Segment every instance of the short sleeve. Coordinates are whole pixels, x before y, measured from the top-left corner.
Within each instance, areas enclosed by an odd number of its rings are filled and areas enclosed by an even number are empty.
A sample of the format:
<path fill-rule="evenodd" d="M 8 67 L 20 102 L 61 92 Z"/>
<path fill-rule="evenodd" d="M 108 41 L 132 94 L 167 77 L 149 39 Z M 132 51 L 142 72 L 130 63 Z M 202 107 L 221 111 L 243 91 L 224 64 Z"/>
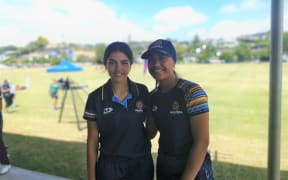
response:
<path fill-rule="evenodd" d="M 97 100 L 95 94 L 89 94 L 86 103 L 83 116 L 84 119 L 90 121 L 96 121 L 97 111 L 96 106 Z"/>
<path fill-rule="evenodd" d="M 185 99 L 186 103 L 187 113 L 193 116 L 196 115 L 206 112 L 209 112 L 208 99 L 208 97 L 205 91 L 197 84 L 192 84 L 194 85 L 189 86 L 185 94 Z"/>

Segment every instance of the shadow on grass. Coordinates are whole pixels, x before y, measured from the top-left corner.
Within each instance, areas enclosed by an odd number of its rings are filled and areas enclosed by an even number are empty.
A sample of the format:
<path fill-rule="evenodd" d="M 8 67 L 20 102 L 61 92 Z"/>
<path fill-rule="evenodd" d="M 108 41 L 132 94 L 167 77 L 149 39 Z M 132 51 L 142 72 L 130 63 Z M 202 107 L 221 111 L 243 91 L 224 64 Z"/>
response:
<path fill-rule="evenodd" d="M 214 169 L 215 173 L 214 172 L 215 178 L 217 180 L 263 180 L 267 179 L 267 170 L 266 168 L 262 168 L 250 166 L 241 165 L 228 163 L 226 161 L 225 163 L 221 162 L 213 162 Z M 288 171 L 281 171 L 281 180 L 288 180 Z"/>
<path fill-rule="evenodd" d="M 18 167 L 36 171 L 77 180 L 87 179 L 86 176 L 86 144 L 84 143 L 53 140 L 45 138 L 34 137 L 8 133 L 4 133 L 3 137 L 6 145 L 8 146 L 8 152 L 10 156 L 10 160 L 12 165 Z"/>
<path fill-rule="evenodd" d="M 10 156 L 11 165 L 23 168 L 36 171 L 77 180 L 87 179 L 86 174 L 86 143 L 61 141 L 29 136 L 17 135 L 19 134 L 4 133 L 4 140 L 8 148 L 8 152 Z M 216 180 L 260 180 L 267 179 L 267 169 L 228 163 L 224 162 L 213 162 L 214 170 L 214 175 Z M 281 180 L 288 180 L 288 171 L 281 171 Z M 153 152 L 154 163 L 156 158 L 157 154 Z"/>
<path fill-rule="evenodd" d="M 70 124 L 75 124 L 77 129 L 79 130 L 77 131 L 81 131 L 87 129 L 87 121 L 83 121 L 85 120 L 81 121 L 68 121 L 64 122 L 65 123 Z M 63 122 L 62 122 L 59 123 L 63 123 Z"/>
<path fill-rule="evenodd" d="M 67 120 L 63 122 L 63 120 L 57 122 L 59 123 L 62 124 L 60 123 L 75 124 L 77 129 L 79 130 L 77 131 L 81 131 L 87 129 L 87 121 L 85 120 L 78 120 L 80 119 L 76 117 L 76 120 L 73 121 L 69 120 L 67 122 Z"/>

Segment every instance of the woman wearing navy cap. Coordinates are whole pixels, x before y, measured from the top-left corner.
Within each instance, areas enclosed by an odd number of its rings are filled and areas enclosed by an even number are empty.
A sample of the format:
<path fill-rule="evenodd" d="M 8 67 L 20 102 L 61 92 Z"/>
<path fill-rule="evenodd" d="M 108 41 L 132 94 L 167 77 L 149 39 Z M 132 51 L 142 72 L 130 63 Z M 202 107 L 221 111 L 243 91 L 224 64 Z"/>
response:
<path fill-rule="evenodd" d="M 153 180 L 154 168 L 151 153 L 151 144 L 144 125 L 147 115 L 149 93 L 147 87 L 141 84 L 131 81 L 128 77 L 133 61 L 132 51 L 126 43 L 120 42 L 112 42 L 106 49 L 104 55 L 104 64 L 109 74 L 110 78 L 106 83 L 89 94 L 88 97 L 83 118 L 87 120 L 88 128 L 87 151 L 88 177 L 89 180 L 95 179 L 100 180 L 118 180 L 122 179 L 133 180 Z M 98 159 L 98 148 L 100 155 Z"/>
<path fill-rule="evenodd" d="M 209 153 L 207 151 L 209 143 L 209 118 L 208 97 L 204 90 L 196 83 L 177 77 L 175 72 L 176 56 L 176 51 L 172 43 L 168 40 L 158 39 L 149 45 L 148 49 L 142 56 L 143 59 L 148 59 L 148 66 L 149 72 L 156 81 L 156 87 L 151 93 L 151 103 L 152 119 L 147 124 L 151 138 L 155 136 L 158 130 L 160 134 L 159 141 L 159 145 L 157 161 L 157 180 L 191 180 L 195 179 L 200 180 L 213 179 L 213 174 L 212 165 Z"/>

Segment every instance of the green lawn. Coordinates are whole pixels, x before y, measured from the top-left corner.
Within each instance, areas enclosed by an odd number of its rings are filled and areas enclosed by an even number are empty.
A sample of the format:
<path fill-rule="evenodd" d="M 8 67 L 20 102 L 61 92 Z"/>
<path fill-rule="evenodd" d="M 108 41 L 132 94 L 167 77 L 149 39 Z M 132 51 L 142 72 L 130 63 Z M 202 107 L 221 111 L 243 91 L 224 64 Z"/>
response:
<path fill-rule="evenodd" d="M 102 66 L 85 66 L 83 72 L 46 74 L 45 68 L 0 70 L 0 81 L 6 79 L 11 80 L 14 84 L 25 85 L 25 81 L 30 80 L 30 87 L 26 90 L 17 92 L 15 106 L 10 114 L 4 113 L 4 136 L 13 165 L 20 167 L 75 179 L 86 179 L 85 150 L 86 132 L 85 123 L 81 118 L 87 93 L 104 83 L 108 78 L 107 73 Z M 265 179 L 267 175 L 266 169 L 267 165 L 268 133 L 269 63 L 257 64 L 246 64 L 178 64 L 176 70 L 179 76 L 199 83 L 208 92 L 210 109 L 210 149 L 214 162 L 215 175 L 216 179 Z M 48 87 L 53 78 L 68 77 L 80 85 L 88 85 L 87 90 L 74 91 L 76 96 L 77 110 L 82 122 L 77 127 L 72 101 L 71 92 L 68 93 L 63 114 L 62 122 L 58 124 L 59 111 L 52 111 L 51 99 L 48 94 Z M 287 130 L 288 110 L 288 78 L 288 63 L 283 63 L 282 105 L 281 161 L 282 179 L 288 179 L 288 135 Z M 146 84 L 151 91 L 155 83 L 148 73 L 144 76 L 142 66 L 135 64 L 130 74 L 130 79 Z M 157 138 L 152 141 L 153 145 L 152 151 L 155 155 L 157 148 Z M 64 91 L 61 91 L 59 105 L 61 104 Z M 79 126 L 84 129 L 79 131 Z"/>

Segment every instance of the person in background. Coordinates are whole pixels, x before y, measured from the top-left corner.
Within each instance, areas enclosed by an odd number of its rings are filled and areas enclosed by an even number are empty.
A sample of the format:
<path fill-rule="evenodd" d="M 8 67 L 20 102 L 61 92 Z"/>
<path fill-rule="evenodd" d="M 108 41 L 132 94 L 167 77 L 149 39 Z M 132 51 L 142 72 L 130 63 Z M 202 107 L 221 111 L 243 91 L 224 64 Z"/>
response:
<path fill-rule="evenodd" d="M 212 163 L 208 152 L 209 138 L 209 117 L 208 98 L 206 92 L 196 83 L 178 77 L 175 71 L 176 57 L 176 51 L 173 45 L 169 40 L 159 39 L 150 44 L 147 51 L 143 53 L 141 57 L 148 60 L 148 68 L 149 72 L 156 81 L 156 87 L 151 93 L 151 111 L 152 118 L 146 124 L 152 139 L 156 134 L 158 130 L 160 132 L 156 172 L 157 172 L 157 180 L 213 180 L 213 174 Z"/>
<path fill-rule="evenodd" d="M 151 143 L 144 125 L 146 119 L 148 115 L 148 103 L 149 93 L 147 87 L 142 84 L 134 82 L 128 78 L 133 62 L 133 56 L 130 48 L 125 42 L 114 42 L 108 45 L 104 53 L 104 64 L 110 78 L 106 83 L 89 94 L 87 100 L 83 118 L 87 120 L 88 129 L 87 142 L 87 154 L 88 180 L 120 180 L 124 179 L 135 180 L 152 180 L 154 175 L 154 167 L 151 152 Z M 100 155 L 98 159 L 99 152 Z"/>
<path fill-rule="evenodd" d="M 8 80 L 5 79 L 3 83 L 1 88 L 2 92 L 5 102 L 5 112 L 8 113 L 9 113 L 9 109 L 12 104 L 11 98 L 11 94 L 10 89 L 11 88 L 9 83 Z"/>
<path fill-rule="evenodd" d="M 62 89 L 62 86 L 58 81 L 57 79 L 53 79 L 53 81 L 50 85 L 49 91 L 50 95 L 50 96 L 52 99 L 52 108 L 55 110 L 57 110 L 58 96 L 58 92 L 61 87 Z"/>
<path fill-rule="evenodd" d="M 3 124 L 2 107 L 2 92 L 0 87 L 0 164 L 0 175 L 5 174 L 9 171 L 11 167 L 7 152 L 7 149 L 4 143 L 3 138 Z"/>
<path fill-rule="evenodd" d="M 64 79 L 61 77 L 62 78 L 58 79 L 58 83 L 61 84 L 62 89 L 63 89 L 64 83 Z"/>
<path fill-rule="evenodd" d="M 71 82 L 69 78 L 67 77 L 64 82 L 63 85 L 63 89 L 66 90 L 70 89 L 70 86 Z"/>
<path fill-rule="evenodd" d="M 15 84 L 14 85 L 11 81 L 9 82 L 10 86 L 10 97 L 11 105 L 12 107 L 16 107 L 15 100 L 16 96 L 16 92 L 17 88 Z"/>

